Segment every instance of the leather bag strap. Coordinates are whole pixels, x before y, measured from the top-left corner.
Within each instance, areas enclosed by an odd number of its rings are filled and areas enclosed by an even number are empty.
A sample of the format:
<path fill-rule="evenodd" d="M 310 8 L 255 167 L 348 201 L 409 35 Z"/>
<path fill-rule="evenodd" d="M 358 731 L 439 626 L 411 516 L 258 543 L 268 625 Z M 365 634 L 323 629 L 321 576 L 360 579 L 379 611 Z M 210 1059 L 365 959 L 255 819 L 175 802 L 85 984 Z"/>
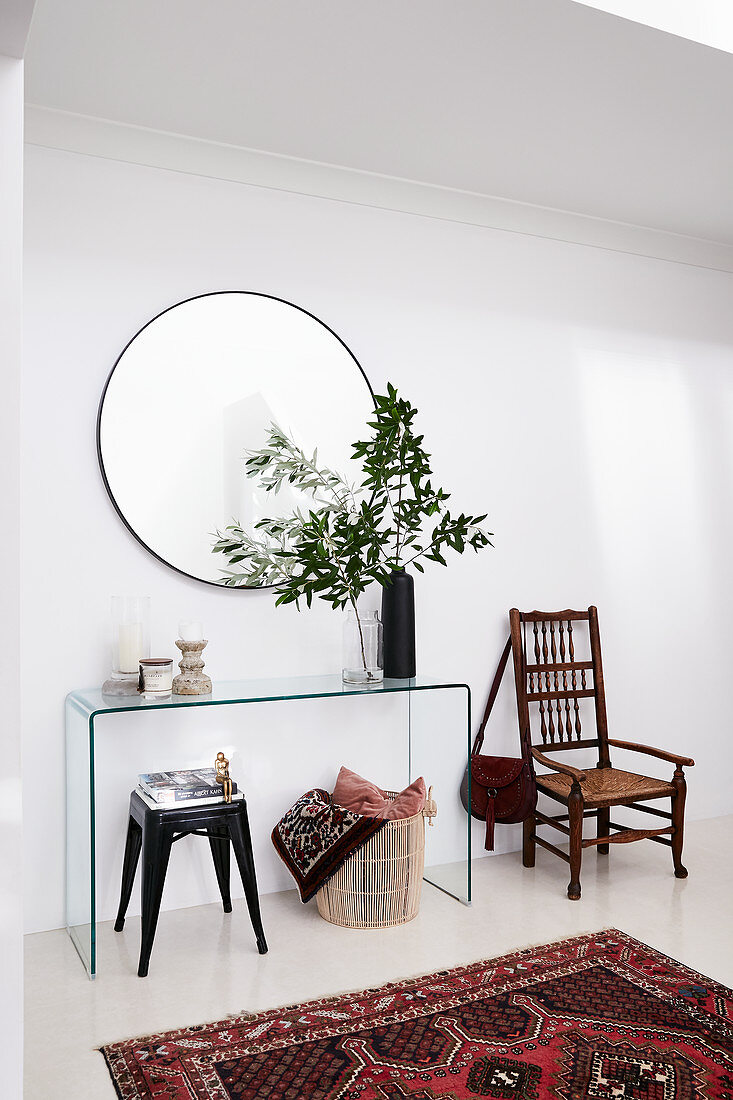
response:
<path fill-rule="evenodd" d="M 472 751 L 472 756 L 477 755 L 483 745 L 485 728 L 493 708 L 506 667 L 511 649 L 511 635 L 507 640 L 496 670 L 489 694 L 481 724 L 475 739 Z"/>

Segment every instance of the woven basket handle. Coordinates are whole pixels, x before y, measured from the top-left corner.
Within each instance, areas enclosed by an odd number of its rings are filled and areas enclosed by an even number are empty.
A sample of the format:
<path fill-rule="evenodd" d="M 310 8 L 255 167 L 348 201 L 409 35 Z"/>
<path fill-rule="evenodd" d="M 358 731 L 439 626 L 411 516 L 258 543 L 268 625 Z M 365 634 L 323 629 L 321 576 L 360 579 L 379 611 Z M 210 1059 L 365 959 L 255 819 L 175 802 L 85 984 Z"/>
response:
<path fill-rule="evenodd" d="M 431 785 L 428 791 L 426 802 L 422 812 L 424 817 L 428 818 L 428 823 L 431 827 L 434 823 L 433 820 L 437 814 L 437 806 L 432 797 L 433 786 Z"/>

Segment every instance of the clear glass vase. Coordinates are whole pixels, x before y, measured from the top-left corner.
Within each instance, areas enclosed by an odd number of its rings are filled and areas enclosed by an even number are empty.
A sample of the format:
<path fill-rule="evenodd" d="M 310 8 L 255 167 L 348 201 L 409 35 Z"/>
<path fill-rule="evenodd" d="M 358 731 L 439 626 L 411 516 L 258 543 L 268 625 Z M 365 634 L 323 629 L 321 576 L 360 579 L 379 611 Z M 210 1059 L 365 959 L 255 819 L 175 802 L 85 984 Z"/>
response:
<path fill-rule="evenodd" d="M 343 659 L 342 678 L 345 683 L 381 683 L 383 679 L 383 643 L 382 624 L 376 611 L 360 611 L 357 616 L 356 611 L 350 610 L 344 622 L 343 633 Z"/>

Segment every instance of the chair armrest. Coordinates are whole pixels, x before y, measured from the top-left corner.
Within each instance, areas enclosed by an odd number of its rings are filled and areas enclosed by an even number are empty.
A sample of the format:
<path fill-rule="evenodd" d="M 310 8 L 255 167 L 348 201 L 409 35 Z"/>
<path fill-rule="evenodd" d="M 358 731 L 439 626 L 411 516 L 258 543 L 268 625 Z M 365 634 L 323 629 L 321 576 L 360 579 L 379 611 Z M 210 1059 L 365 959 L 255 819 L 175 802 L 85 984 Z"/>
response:
<path fill-rule="evenodd" d="M 609 739 L 607 743 L 611 746 L 637 752 L 664 760 L 680 766 L 694 766 L 695 762 L 692 758 L 684 757 L 656 748 L 635 743 L 631 743 L 619 740 Z"/>
<path fill-rule="evenodd" d="M 559 763 L 541 753 L 537 748 L 531 746 L 531 754 L 535 760 L 553 770 L 567 775 L 581 784 L 586 778 L 586 773 L 569 765 Z"/>

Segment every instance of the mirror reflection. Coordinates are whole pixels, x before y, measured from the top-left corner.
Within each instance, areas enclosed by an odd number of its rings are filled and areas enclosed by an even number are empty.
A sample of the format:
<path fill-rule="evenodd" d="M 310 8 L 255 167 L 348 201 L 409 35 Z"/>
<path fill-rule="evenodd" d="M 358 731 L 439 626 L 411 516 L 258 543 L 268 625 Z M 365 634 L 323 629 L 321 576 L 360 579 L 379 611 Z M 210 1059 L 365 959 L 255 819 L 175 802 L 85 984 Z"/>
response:
<path fill-rule="evenodd" d="M 247 451 L 264 446 L 269 426 L 276 423 L 310 454 L 317 446 L 319 461 L 341 472 L 350 482 L 360 476 L 359 465 L 352 464 L 350 443 L 361 437 L 373 406 L 371 388 L 354 355 L 327 325 L 296 305 L 266 295 L 237 291 L 203 295 L 175 305 L 146 324 L 124 349 L 109 377 L 100 405 L 97 440 L 100 463 L 107 489 L 120 516 L 137 539 L 159 559 L 184 574 L 211 584 L 223 584 L 226 562 L 213 551 L 217 531 L 236 521 L 248 530 L 274 510 L 280 515 L 305 502 L 282 491 L 274 502 L 243 469 Z"/>

